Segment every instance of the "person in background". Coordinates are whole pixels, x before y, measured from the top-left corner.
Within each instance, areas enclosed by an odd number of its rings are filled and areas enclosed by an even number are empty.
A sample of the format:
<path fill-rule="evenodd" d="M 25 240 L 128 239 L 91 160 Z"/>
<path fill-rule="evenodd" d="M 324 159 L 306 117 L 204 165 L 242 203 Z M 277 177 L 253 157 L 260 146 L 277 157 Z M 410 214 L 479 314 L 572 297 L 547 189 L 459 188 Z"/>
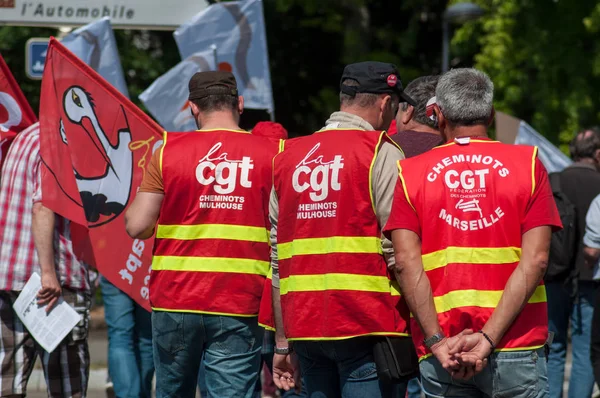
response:
<path fill-rule="evenodd" d="M 42 174 L 45 170 L 40 155 L 40 137 L 39 122 L 17 134 L 11 146 L 3 166 L 0 182 L 0 307 L 2 371 L 0 375 L 0 395 L 4 397 L 25 397 L 28 381 L 38 355 L 41 359 L 49 397 L 82 398 L 86 396 L 88 384 L 90 360 L 88 346 L 89 314 L 91 299 L 87 265 L 74 255 L 69 221 L 57 215 L 42 204 Z M 45 307 L 49 313 L 61 297 L 81 315 L 82 319 L 52 353 L 45 351 L 34 339 L 13 310 L 13 305 L 20 292 L 34 273 L 40 274 L 42 287 L 37 296 L 37 304 Z"/>
<path fill-rule="evenodd" d="M 152 338 L 151 313 L 142 307 L 103 276 L 100 276 L 100 283 L 108 332 L 108 369 L 115 395 L 120 398 L 151 398 L 152 386 L 152 381 L 154 374 L 154 366 L 152 348 Z"/>
<path fill-rule="evenodd" d="M 394 273 L 412 314 L 411 331 L 420 361 L 422 388 L 428 397 L 546 397 L 548 393 L 545 346 L 548 335 L 545 288 L 542 279 L 547 265 L 552 229 L 561 227 L 561 223 L 545 169 L 537 157 L 537 147 L 507 145 L 488 139 L 487 130 L 493 119 L 493 84 L 487 75 L 474 69 L 455 69 L 441 76 L 437 85 L 435 110 L 442 135 L 449 143 L 416 157 L 400 161 L 398 167 L 399 174 L 391 213 L 384 231 L 392 238 L 396 259 Z"/>
<path fill-rule="evenodd" d="M 591 360 L 596 383 L 600 384 L 600 282 L 600 194 L 592 202 L 586 216 L 586 228 L 583 240 L 584 246 L 584 258 L 586 266 L 593 271 L 592 276 L 595 287 L 595 297 L 594 308 L 591 331 Z"/>
<path fill-rule="evenodd" d="M 273 380 L 273 376 L 272 372 L 275 343 L 275 337 L 274 326 L 270 321 L 268 325 L 261 324 L 265 329 L 262 353 L 263 368 L 262 387 L 263 396 L 267 398 L 271 397 L 275 397 L 277 393 L 283 398 L 302 398 L 307 397 L 306 387 L 304 384 L 301 391 L 278 389 Z M 288 131 L 279 123 L 267 121 L 257 123 L 252 130 L 252 134 L 279 141 L 282 146 L 284 141 L 288 139 Z M 259 314 L 259 325 L 263 316 L 272 320 L 271 287 L 272 283 L 270 274 L 266 282 L 261 303 L 261 312 L 265 310 L 265 314 Z"/>
<path fill-rule="evenodd" d="M 283 139 L 282 140 L 288 139 L 288 131 L 279 123 L 267 121 L 263 121 L 256 124 L 251 133 L 255 135 L 277 140 Z"/>
<path fill-rule="evenodd" d="M 551 398 L 561 398 L 563 394 L 563 387 L 569 330 L 569 324 L 571 329 L 572 361 L 571 374 L 569 378 L 568 398 L 590 398 L 594 385 L 594 375 L 590 358 L 590 347 L 595 289 L 592 269 L 586 265 L 583 241 L 586 225 L 586 216 L 592 200 L 600 194 L 600 128 L 590 128 L 580 131 L 570 144 L 570 152 L 574 163 L 559 173 L 560 190 L 575 207 L 576 211 L 575 230 L 576 253 L 574 253 L 574 263 L 571 270 L 551 280 L 546 279 L 548 302 L 549 331 L 554 333 L 549 355 L 548 374 Z"/>
<path fill-rule="evenodd" d="M 275 342 L 275 336 L 273 325 L 262 325 L 265 329 L 262 352 L 263 369 L 262 386 L 263 396 L 267 398 L 274 397 L 277 393 L 278 389 L 273 381 L 272 370 Z M 288 139 L 288 132 L 280 123 L 265 121 L 256 124 L 252 130 L 251 134 L 279 141 Z M 266 311 L 267 315 L 259 314 L 259 325 L 261 321 L 261 316 L 272 317 L 271 296 L 271 289 L 272 281 L 269 275 L 263 293 L 261 304 L 261 311 Z M 279 393 L 282 398 L 302 398 L 307 396 L 304 386 L 302 391 L 298 392 L 294 390 L 286 391 L 280 388 Z"/>
<path fill-rule="evenodd" d="M 148 239 L 156 232 L 150 281 L 154 358 L 156 369 L 157 398 L 171 397 L 192 398 L 195 394 L 201 360 L 205 365 L 205 379 L 208 395 L 212 397 L 252 398 L 259 373 L 263 331 L 257 320 L 261 296 L 269 269 L 268 202 L 271 185 L 272 158 L 279 150 L 278 143 L 239 129 L 239 119 L 243 109 L 243 97 L 239 96 L 235 77 L 228 71 L 197 72 L 189 82 L 191 108 L 199 129 L 193 133 L 165 133 L 164 145 L 153 157 L 136 198 L 126 213 L 126 229 L 131 238 Z"/>
<path fill-rule="evenodd" d="M 310 397 L 404 397 L 407 383 L 391 384 L 379 379 L 373 352 L 380 335 L 396 337 L 407 336 L 408 312 L 401 313 L 397 308 L 399 297 L 391 284 L 388 267 L 394 264 L 391 242 L 382 238 L 381 228 L 386 223 L 393 197 L 393 189 L 397 174 L 394 166 L 404 155 L 382 130 L 386 130 L 397 113 L 399 101 L 415 102 L 403 91 L 397 68 L 391 64 L 376 62 L 362 62 L 346 66 L 340 82 L 340 111 L 332 114 L 323 129 L 311 135 L 286 141 L 283 152 L 274 158 L 273 183 L 270 205 L 274 316 L 276 327 L 276 343 L 273 368 L 275 384 L 287 390 L 298 386 L 300 368 Z"/>
<path fill-rule="evenodd" d="M 420 77 L 410 82 L 405 88 L 405 92 L 413 98 L 416 103 L 415 107 L 406 102 L 400 103 L 400 108 L 396 117 L 396 125 L 397 133 L 389 136 L 403 149 L 406 159 L 423 153 L 443 143 L 435 115 L 428 115 L 427 109 L 428 103 L 435 95 L 435 91 L 439 77 L 438 75 Z"/>
<path fill-rule="evenodd" d="M 435 91 L 439 78 L 438 74 L 433 76 L 425 76 L 415 79 L 408 84 L 404 90 L 416 103 L 415 107 L 407 102 L 400 103 L 398 114 L 395 118 L 397 133 L 389 136 L 402 148 L 406 158 L 417 156 L 443 143 L 443 140 L 438 129 L 438 124 L 434 114 L 428 115 L 427 109 L 428 103 L 435 95 Z M 414 378 L 407 385 L 408 398 L 420 398 L 421 394 L 421 388 L 418 379 Z"/>

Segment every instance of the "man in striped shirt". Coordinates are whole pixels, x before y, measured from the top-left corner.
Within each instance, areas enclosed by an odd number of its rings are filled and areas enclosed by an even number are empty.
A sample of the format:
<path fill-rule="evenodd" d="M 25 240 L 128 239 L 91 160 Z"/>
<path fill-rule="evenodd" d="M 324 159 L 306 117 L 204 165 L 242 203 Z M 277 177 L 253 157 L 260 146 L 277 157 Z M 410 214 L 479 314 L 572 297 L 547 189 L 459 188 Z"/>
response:
<path fill-rule="evenodd" d="M 19 134 L 12 143 L 3 166 L 0 181 L 0 342 L 0 396 L 25 397 L 27 383 L 37 357 L 41 357 L 49 396 L 74 397 L 85 397 L 89 371 L 89 357 L 87 339 L 90 297 L 87 266 L 75 257 L 71 240 L 69 222 L 43 206 L 41 184 L 44 168 L 40 153 L 39 124 L 36 123 Z M 38 294 L 38 304 L 47 306 L 47 311 L 51 310 L 60 296 L 82 315 L 82 320 L 56 349 L 50 354 L 38 345 L 16 315 L 12 307 L 20 292 L 34 272 L 41 276 L 42 288 Z"/>

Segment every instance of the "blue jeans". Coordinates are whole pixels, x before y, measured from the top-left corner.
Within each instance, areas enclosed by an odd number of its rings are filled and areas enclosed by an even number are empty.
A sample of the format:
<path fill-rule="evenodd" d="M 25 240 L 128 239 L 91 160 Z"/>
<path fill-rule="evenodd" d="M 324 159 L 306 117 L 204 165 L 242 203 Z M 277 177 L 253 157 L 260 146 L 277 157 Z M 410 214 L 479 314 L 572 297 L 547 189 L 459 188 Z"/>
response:
<path fill-rule="evenodd" d="M 408 394 L 408 398 L 420 398 L 421 396 L 421 387 L 418 378 L 412 378 L 408 383 L 407 390 Z"/>
<path fill-rule="evenodd" d="M 151 398 L 152 380 L 154 373 L 154 366 L 152 349 L 151 314 L 102 276 L 100 282 L 104 304 L 105 315 L 108 331 L 108 368 L 116 396 L 120 398 Z"/>
<path fill-rule="evenodd" d="M 361 337 L 344 340 L 334 341 L 300 341 L 294 342 L 294 347 L 299 359 L 309 398 L 331 398 L 335 397 L 350 398 L 404 398 L 406 391 L 406 383 L 393 385 L 379 381 L 373 355 L 374 339 L 369 337 Z"/>
<path fill-rule="evenodd" d="M 544 348 L 531 351 L 497 352 L 491 355 L 488 365 L 483 371 L 468 381 L 452 379 L 451 375 L 446 371 L 435 357 L 430 357 L 421 361 L 420 365 L 422 388 L 428 398 L 454 397 L 459 398 L 482 398 L 486 397 L 503 398 L 548 398 L 548 383 L 546 358 Z"/>
<path fill-rule="evenodd" d="M 594 297 L 594 284 L 589 282 L 579 282 L 578 303 L 574 303 L 570 296 L 570 291 L 560 283 L 546 283 L 547 298 L 548 302 L 549 331 L 554 333 L 554 338 L 550 348 L 548 367 L 548 375 L 550 382 L 550 398 L 561 398 L 563 394 L 563 386 L 569 326 L 569 320 L 571 325 L 572 367 L 569 383 L 568 398 L 587 398 L 591 397 L 594 385 L 594 376 L 590 356 L 590 347 Z"/>
<path fill-rule="evenodd" d="M 156 367 L 156 398 L 194 398 L 197 384 L 201 361 L 205 363 L 205 379 L 207 396 L 211 398 L 252 398 L 260 368 L 260 358 L 263 335 L 263 330 L 258 324 L 256 318 L 211 315 L 188 313 L 153 311 L 152 316 L 152 324 L 154 355 L 154 360 Z"/>
<path fill-rule="evenodd" d="M 202 398 L 207 397 L 208 393 L 206 385 L 205 362 L 204 360 L 201 361 L 200 370 L 198 376 L 198 389 Z M 260 372 L 256 382 L 254 397 L 259 398 L 261 397 L 261 393 Z M 286 396 L 282 398 L 287 398 Z"/>
<path fill-rule="evenodd" d="M 205 366 L 204 361 L 201 361 L 201 363 L 198 376 L 198 389 L 202 398 L 206 397 L 208 394 L 206 384 Z"/>

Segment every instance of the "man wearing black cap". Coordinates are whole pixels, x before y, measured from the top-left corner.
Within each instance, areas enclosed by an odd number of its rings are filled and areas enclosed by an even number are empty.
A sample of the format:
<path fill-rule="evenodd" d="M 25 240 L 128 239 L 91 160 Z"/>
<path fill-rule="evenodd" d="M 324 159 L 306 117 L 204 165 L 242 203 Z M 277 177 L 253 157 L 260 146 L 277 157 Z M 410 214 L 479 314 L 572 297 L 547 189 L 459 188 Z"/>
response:
<path fill-rule="evenodd" d="M 395 116 L 400 102 L 406 102 L 416 107 L 415 101 L 404 92 L 397 69 L 394 65 L 376 62 L 364 62 L 348 65 L 344 70 L 340 86 L 340 111 L 333 113 L 327 121 L 325 129 L 342 127 L 361 128 L 368 130 L 387 130 Z"/>
<path fill-rule="evenodd" d="M 323 129 L 310 136 L 286 141 L 283 152 L 274 159 L 274 174 L 270 205 L 273 282 L 273 303 L 277 331 L 274 361 L 274 381 L 282 389 L 298 388 L 300 366 L 310 396 L 375 397 L 403 397 L 406 385 L 389 383 L 379 380 L 373 354 L 375 343 L 383 336 L 397 337 L 406 336 L 408 313 L 406 307 L 399 303 L 399 291 L 391 284 L 388 268 L 395 264 L 390 240 L 382 239 L 381 228 L 386 224 L 392 202 L 397 173 L 395 165 L 404 155 L 382 130 L 387 129 L 397 113 L 400 100 L 414 104 L 413 100 L 403 92 L 398 71 L 394 65 L 376 62 L 363 62 L 346 66 L 342 77 L 340 97 L 341 111 L 333 113 Z"/>
<path fill-rule="evenodd" d="M 243 99 L 238 93 L 234 76 L 227 72 L 202 72 L 194 75 L 189 83 L 191 108 L 199 129 L 193 133 L 165 133 L 163 146 L 153 157 L 136 198 L 126 214 L 126 228 L 131 237 L 138 239 L 151 238 L 156 230 L 150 286 L 154 355 L 156 370 L 157 397 L 194 397 L 200 361 L 204 359 L 206 387 L 210 397 L 252 397 L 259 372 L 262 336 L 257 320 L 260 301 L 269 266 L 268 217 L 268 199 L 271 186 L 271 160 L 278 151 L 279 142 L 252 135 L 238 127 L 239 117 L 243 110 Z"/>

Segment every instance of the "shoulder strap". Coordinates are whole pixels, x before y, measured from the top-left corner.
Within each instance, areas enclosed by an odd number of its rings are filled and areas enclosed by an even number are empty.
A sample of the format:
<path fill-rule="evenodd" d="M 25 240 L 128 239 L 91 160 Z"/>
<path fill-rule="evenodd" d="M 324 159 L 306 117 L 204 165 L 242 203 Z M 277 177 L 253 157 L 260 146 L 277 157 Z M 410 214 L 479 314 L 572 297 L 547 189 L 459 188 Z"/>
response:
<path fill-rule="evenodd" d="M 553 192 L 562 192 L 561 189 L 561 184 L 560 179 L 561 181 L 561 174 L 558 172 L 554 172 L 556 173 L 551 173 L 549 176 L 550 184 L 552 188 Z"/>

